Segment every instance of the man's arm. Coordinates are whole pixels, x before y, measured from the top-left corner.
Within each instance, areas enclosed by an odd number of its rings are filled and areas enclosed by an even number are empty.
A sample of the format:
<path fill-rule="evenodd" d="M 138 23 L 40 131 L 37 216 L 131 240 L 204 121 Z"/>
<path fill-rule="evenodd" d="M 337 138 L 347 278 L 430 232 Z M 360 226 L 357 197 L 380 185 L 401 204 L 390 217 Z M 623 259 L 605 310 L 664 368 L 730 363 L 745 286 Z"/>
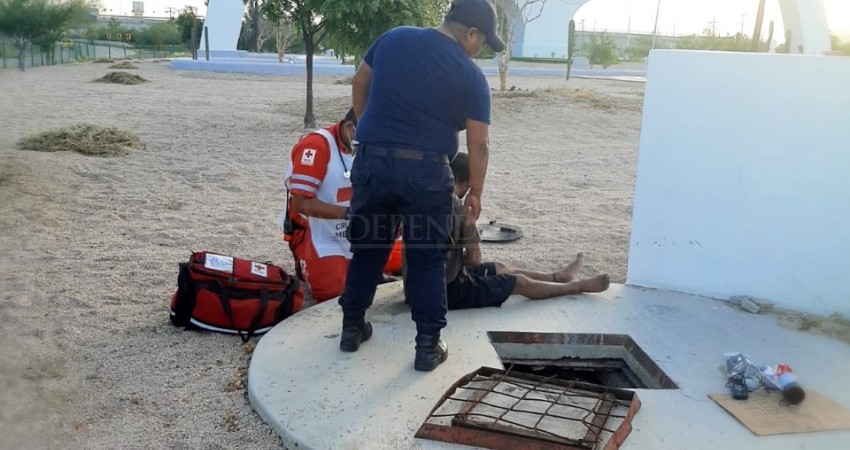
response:
<path fill-rule="evenodd" d="M 372 72 L 370 65 L 363 61 L 358 68 L 352 80 L 352 97 L 353 107 L 356 117 L 359 119 L 365 109 L 369 94 Z"/>
<path fill-rule="evenodd" d="M 480 247 L 478 242 L 474 242 L 466 245 L 465 248 L 463 263 L 464 266 L 476 266 L 481 264 L 482 260 L 481 252 Z"/>
<path fill-rule="evenodd" d="M 466 197 L 464 204 L 464 213 L 467 226 L 474 223 L 479 217 L 481 209 L 481 197 L 485 180 L 489 157 L 489 124 L 474 120 L 467 120 L 466 125 L 467 147 L 468 151 L 470 175 L 470 190 Z"/>
<path fill-rule="evenodd" d="M 292 196 L 293 209 L 300 214 L 310 217 L 314 217 L 324 219 L 345 219 L 349 208 L 336 205 L 329 204 L 321 201 L 316 198 L 309 198 L 305 196 L 293 193 Z"/>
<path fill-rule="evenodd" d="M 480 265 L 482 260 L 480 246 L 481 239 L 476 223 L 468 223 L 464 222 L 460 231 L 460 236 L 459 240 L 464 249 L 463 262 L 463 266 L 475 266 Z"/>

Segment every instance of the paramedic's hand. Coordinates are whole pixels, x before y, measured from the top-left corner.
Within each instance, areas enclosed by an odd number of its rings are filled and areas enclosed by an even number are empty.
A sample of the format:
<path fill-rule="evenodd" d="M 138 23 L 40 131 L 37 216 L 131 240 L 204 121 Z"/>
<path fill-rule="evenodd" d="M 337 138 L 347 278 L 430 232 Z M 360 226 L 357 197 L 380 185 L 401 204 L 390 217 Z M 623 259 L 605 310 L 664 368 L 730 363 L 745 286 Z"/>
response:
<path fill-rule="evenodd" d="M 465 223 L 467 226 L 471 226 L 475 224 L 479 217 L 481 211 L 480 200 L 479 195 L 478 195 L 471 192 L 466 195 L 464 203 L 464 208 L 463 210 L 465 218 Z"/>

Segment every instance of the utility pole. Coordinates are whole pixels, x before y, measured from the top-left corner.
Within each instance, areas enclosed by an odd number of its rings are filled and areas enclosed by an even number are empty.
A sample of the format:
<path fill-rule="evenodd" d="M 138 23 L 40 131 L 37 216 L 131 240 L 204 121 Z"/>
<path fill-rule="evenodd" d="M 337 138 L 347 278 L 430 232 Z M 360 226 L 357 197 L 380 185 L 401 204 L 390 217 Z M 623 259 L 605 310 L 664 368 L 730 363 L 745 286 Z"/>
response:
<path fill-rule="evenodd" d="M 581 22 L 581 49 L 585 48 L 584 47 L 585 29 L 585 19 L 582 19 Z"/>
<path fill-rule="evenodd" d="M 754 32 L 752 37 L 750 49 L 751 52 L 758 52 L 761 45 L 761 38 L 760 40 L 764 16 L 765 0 L 760 0 L 758 7 Z M 768 41 L 768 47 L 771 45 Z"/>
<path fill-rule="evenodd" d="M 717 22 L 716 20 L 716 16 L 714 16 L 712 20 L 712 21 L 709 22 L 710 26 L 710 30 L 711 36 L 712 37 L 716 36 L 716 26 Z"/>
<path fill-rule="evenodd" d="M 657 7 L 654 26 L 652 44 L 651 48 L 654 49 L 656 48 L 656 41 L 657 35 L 658 23 L 660 12 L 660 8 L 661 0 L 657 0 Z"/>
<path fill-rule="evenodd" d="M 744 37 L 744 23 L 746 14 L 741 14 L 742 19 L 741 22 L 741 28 L 737 38 L 736 39 L 736 51 L 743 51 L 745 46 Z"/>
<path fill-rule="evenodd" d="M 173 19 L 173 13 L 177 10 L 171 7 L 168 7 L 166 11 L 169 15 L 169 20 Z"/>

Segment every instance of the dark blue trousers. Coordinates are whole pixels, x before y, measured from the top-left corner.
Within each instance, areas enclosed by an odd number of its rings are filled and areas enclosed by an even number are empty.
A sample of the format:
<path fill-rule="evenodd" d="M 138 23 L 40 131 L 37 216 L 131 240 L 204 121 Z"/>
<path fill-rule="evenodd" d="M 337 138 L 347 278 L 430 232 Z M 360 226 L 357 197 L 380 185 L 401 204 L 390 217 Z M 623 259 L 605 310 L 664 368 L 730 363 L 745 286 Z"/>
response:
<path fill-rule="evenodd" d="M 454 181 L 449 165 L 431 159 L 417 160 L 394 158 L 391 151 L 383 156 L 370 155 L 368 144 L 359 150 L 352 169 L 353 196 L 351 202 L 351 215 L 347 232 L 353 255 L 347 274 L 345 289 L 339 301 L 344 314 L 344 323 L 362 323 L 366 310 L 370 307 L 399 226 L 403 226 L 403 236 L 407 269 L 405 292 L 419 334 L 435 335 L 446 326 L 447 305 L 445 277 L 446 253 L 449 236 Z"/>

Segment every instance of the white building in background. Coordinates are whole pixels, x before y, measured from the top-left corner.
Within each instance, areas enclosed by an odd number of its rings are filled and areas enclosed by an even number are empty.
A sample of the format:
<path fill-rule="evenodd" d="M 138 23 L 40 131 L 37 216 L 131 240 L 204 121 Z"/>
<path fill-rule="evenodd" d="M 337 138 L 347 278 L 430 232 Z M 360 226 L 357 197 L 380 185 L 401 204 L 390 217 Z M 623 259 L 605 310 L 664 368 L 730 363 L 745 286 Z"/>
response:
<path fill-rule="evenodd" d="M 514 57 L 564 58 L 567 52 L 569 23 L 582 6 L 594 0 L 547 0 L 539 18 L 525 25 L 521 18 L 517 20 L 515 34 L 516 40 L 512 48 Z M 822 0 L 778 0 L 781 9 L 785 29 L 791 33 L 790 53 L 822 54 L 831 50 L 828 25 Z M 494 0 L 501 3 L 518 1 L 516 0 Z M 784 37 L 777 37 L 780 42 L 784 42 Z M 708 2 L 712 0 L 702 0 Z"/>
<path fill-rule="evenodd" d="M 112 16 L 129 16 L 163 18 L 171 18 L 176 17 L 187 6 L 195 7 L 201 17 L 206 14 L 206 8 L 204 4 L 204 0 L 98 0 L 100 14 Z"/>

